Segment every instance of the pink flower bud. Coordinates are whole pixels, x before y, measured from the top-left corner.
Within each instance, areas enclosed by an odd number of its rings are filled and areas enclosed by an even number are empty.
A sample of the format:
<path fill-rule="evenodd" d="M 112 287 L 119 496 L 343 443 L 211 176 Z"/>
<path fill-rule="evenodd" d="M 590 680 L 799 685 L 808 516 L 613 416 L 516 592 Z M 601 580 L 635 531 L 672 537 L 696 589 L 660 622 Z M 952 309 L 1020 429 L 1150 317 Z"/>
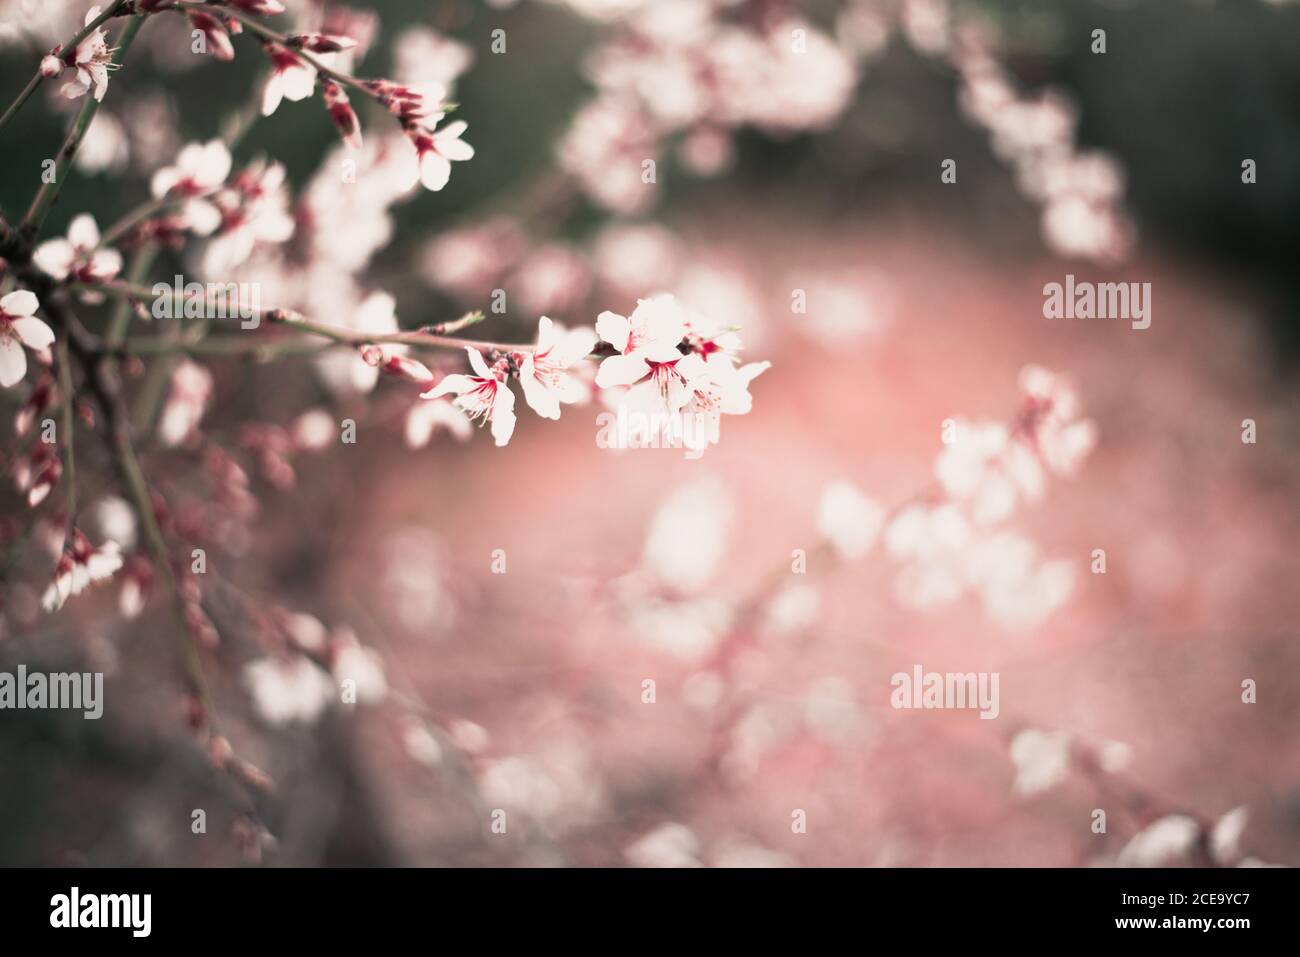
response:
<path fill-rule="evenodd" d="M 234 50 L 226 28 L 217 18 L 201 11 L 189 11 L 187 15 L 193 27 L 203 33 L 207 48 L 216 59 L 227 62 L 234 59 Z"/>
<path fill-rule="evenodd" d="M 43 77 L 48 78 L 54 78 L 59 76 L 63 70 L 63 63 L 59 58 L 53 55 L 47 55 L 41 60 L 40 67 L 40 72 Z"/>
<path fill-rule="evenodd" d="M 347 36 L 335 35 L 311 34 L 313 35 L 296 35 L 287 38 L 287 45 L 293 48 L 306 50 L 316 53 L 326 53 L 339 52 L 354 48 L 357 44 L 355 40 Z"/>
<path fill-rule="evenodd" d="M 385 361 L 382 368 L 385 372 L 402 376 L 420 384 L 425 387 L 432 385 L 434 378 L 433 374 L 425 365 L 418 361 L 405 356 L 395 355 Z"/>
<path fill-rule="evenodd" d="M 346 145 L 354 149 L 361 149 L 362 141 L 358 119 L 341 87 L 332 81 L 327 81 L 323 88 L 323 99 L 328 110 Z"/>

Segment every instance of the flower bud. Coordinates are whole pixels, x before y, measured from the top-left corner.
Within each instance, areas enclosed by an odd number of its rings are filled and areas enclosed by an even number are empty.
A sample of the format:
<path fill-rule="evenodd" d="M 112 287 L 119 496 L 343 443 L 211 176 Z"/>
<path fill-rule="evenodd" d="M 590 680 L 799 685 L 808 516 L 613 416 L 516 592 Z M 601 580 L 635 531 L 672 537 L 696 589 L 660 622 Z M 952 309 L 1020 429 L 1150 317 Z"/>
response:
<path fill-rule="evenodd" d="M 361 149 L 362 141 L 358 119 L 341 87 L 333 81 L 327 81 L 323 87 L 323 99 L 328 110 L 346 145 L 354 149 Z"/>

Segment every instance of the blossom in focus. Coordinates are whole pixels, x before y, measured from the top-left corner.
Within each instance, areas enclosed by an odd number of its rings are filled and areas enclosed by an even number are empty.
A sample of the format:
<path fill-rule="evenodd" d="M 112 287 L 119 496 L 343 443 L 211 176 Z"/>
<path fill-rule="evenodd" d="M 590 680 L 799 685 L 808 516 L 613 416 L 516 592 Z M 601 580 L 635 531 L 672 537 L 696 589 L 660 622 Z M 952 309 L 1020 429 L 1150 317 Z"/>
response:
<path fill-rule="evenodd" d="M 120 546 L 116 541 L 108 541 L 97 548 L 93 547 L 81 532 L 73 529 L 71 548 L 61 555 L 57 566 L 54 580 L 47 588 L 42 598 L 42 605 L 48 613 L 58 610 L 69 597 L 78 594 L 90 585 L 111 577 L 122 565 Z"/>
<path fill-rule="evenodd" d="M 596 378 L 597 385 L 603 388 L 636 383 L 652 373 L 652 366 L 675 363 L 684 357 L 678 347 L 686 334 L 688 317 L 685 309 L 670 295 L 665 294 L 641 301 L 628 318 L 609 311 L 602 312 L 597 319 L 596 330 L 600 338 L 614 347 L 619 355 L 607 357 L 602 362 Z"/>
<path fill-rule="evenodd" d="M 111 61 L 113 51 L 108 48 L 106 36 L 102 27 L 97 27 L 80 42 L 69 63 L 76 75 L 62 87 L 61 91 L 69 100 L 83 96 L 93 88 L 95 101 L 102 101 L 107 88 L 109 71 L 114 67 Z M 100 15 L 101 7 L 93 6 L 86 14 L 83 24 L 88 25 Z"/>
<path fill-rule="evenodd" d="M 722 414 L 737 415 L 748 414 L 752 408 L 752 397 L 749 391 L 750 382 L 771 366 L 770 362 L 751 363 L 738 367 L 724 359 L 703 362 L 703 372 L 685 380 L 689 398 L 680 410 L 684 416 L 690 416 L 697 426 L 685 436 L 687 448 L 700 450 L 719 441 Z M 696 356 L 688 356 L 675 364 L 679 367 Z"/>
<path fill-rule="evenodd" d="M 520 379 L 526 402 L 540 417 L 552 419 L 560 418 L 560 403 L 571 404 L 581 402 L 587 395 L 587 391 L 581 382 L 569 373 L 569 368 L 584 360 L 596 343 L 596 334 L 587 327 L 568 331 L 544 316 L 540 318 L 536 350 L 522 354 L 519 371 Z"/>
<path fill-rule="evenodd" d="M 75 281 L 95 283 L 107 281 L 120 273 L 123 258 L 116 250 L 100 247 L 100 232 L 92 215 L 80 214 L 71 221 L 66 238 L 49 240 L 39 245 L 33 252 L 33 261 L 42 271 L 58 280 L 66 280 L 71 276 Z"/>
<path fill-rule="evenodd" d="M 433 399 L 449 394 L 456 394 L 455 404 L 473 420 L 482 419 L 490 423 L 491 432 L 497 446 L 507 445 L 515 427 L 514 396 L 507 384 L 505 371 L 489 368 L 481 353 L 473 347 L 466 347 L 467 353 L 474 375 L 454 374 L 445 376 L 435 388 L 421 394 L 421 398 Z"/>
<path fill-rule="evenodd" d="M 19 290 L 0 298 L 0 387 L 9 388 L 21 380 L 26 373 L 27 363 L 24 347 L 37 351 L 47 350 L 54 342 L 55 336 L 47 324 L 33 315 L 39 305 L 37 298 L 31 291 Z"/>

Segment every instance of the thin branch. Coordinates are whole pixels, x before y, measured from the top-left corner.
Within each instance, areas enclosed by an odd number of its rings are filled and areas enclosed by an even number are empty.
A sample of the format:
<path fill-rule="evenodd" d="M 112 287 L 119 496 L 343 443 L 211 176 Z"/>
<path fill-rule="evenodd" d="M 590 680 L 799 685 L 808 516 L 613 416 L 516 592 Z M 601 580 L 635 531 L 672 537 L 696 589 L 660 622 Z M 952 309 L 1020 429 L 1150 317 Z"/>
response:
<path fill-rule="evenodd" d="M 67 514 L 64 547 L 69 548 L 75 524 L 78 504 L 74 438 L 75 434 L 74 396 L 70 366 L 68 341 L 66 337 L 60 339 L 56 347 L 56 359 L 59 387 L 62 394 L 62 445 L 64 452 L 65 500 Z"/>
<path fill-rule="evenodd" d="M 86 101 L 71 128 L 55 159 L 54 175 L 50 181 L 42 184 L 19 228 L 22 238 L 30 243 L 40 231 L 45 219 L 60 193 L 73 157 L 90 126 L 101 103 L 88 92 Z M 126 25 L 112 59 L 113 66 L 120 65 L 145 19 L 144 15 L 135 15 Z"/>
<path fill-rule="evenodd" d="M 128 282 L 112 281 L 103 283 L 70 283 L 67 288 L 79 291 L 90 291 L 141 302 L 154 302 L 165 297 L 170 298 L 174 314 L 183 312 L 186 305 L 199 301 L 206 312 L 231 319 L 258 320 L 258 329 L 264 324 L 287 328 L 345 345 L 399 344 L 422 348 L 459 350 L 471 346 L 485 352 L 521 352 L 535 350 L 534 344 L 518 344 L 459 339 L 450 335 L 483 321 L 485 317 L 481 311 L 470 312 L 456 320 L 427 326 L 420 329 L 381 334 L 375 334 L 307 320 L 294 311 L 276 307 L 241 310 L 240 304 L 234 298 L 210 294 L 205 290 L 204 295 L 191 297 L 182 291 L 179 295 L 168 285 L 165 292 L 155 292 L 154 288 Z M 171 352 L 155 339 L 136 339 L 126 344 L 125 352 Z M 251 344 L 247 348 L 252 350 L 258 347 Z M 174 340 L 168 340 L 174 345 L 180 345 Z"/>

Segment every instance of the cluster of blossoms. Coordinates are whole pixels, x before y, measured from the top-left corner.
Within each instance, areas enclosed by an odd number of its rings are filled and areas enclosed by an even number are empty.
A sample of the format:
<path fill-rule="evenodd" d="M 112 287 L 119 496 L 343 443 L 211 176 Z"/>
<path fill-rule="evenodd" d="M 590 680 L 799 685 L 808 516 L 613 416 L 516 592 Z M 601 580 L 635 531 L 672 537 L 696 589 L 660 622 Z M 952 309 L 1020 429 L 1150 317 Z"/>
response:
<path fill-rule="evenodd" d="M 1126 177 L 1114 156 L 1098 150 L 1080 151 L 1074 142 L 1078 113 L 1064 93 L 1048 90 L 1033 98 L 1020 93 L 1010 75 L 990 54 L 979 31 L 967 31 L 949 56 L 962 80 L 960 103 L 968 118 L 991 132 L 994 151 L 1014 169 L 1019 189 L 1042 207 L 1041 231 L 1049 247 L 1062 256 L 1108 262 L 1121 261 L 1129 255 L 1134 242 L 1134 225 L 1122 206 Z"/>
<path fill-rule="evenodd" d="M 1073 588 L 1073 569 L 1069 562 L 1041 560 L 1034 542 L 1003 527 L 1021 501 L 1036 502 L 1043 494 L 1047 474 L 1065 477 L 1075 474 L 1097 441 L 1094 422 L 1079 417 L 1078 398 L 1066 382 L 1043 368 L 1029 365 L 1019 376 L 1024 408 L 1012 423 L 954 421 L 934 467 L 938 493 L 907 504 L 890 514 L 846 482 L 830 487 L 822 499 L 819 522 L 823 533 L 843 559 L 861 558 L 879 541 L 900 565 L 894 592 L 901 604 L 922 609 L 947 605 L 969 592 L 976 593 L 989 616 L 1009 627 L 1024 628 L 1038 624 L 1065 601 Z"/>
<path fill-rule="evenodd" d="M 700 0 L 673 0 L 637 8 L 620 25 L 620 32 L 589 59 L 586 73 L 599 92 L 578 112 L 559 146 L 559 160 L 594 201 L 619 214 L 641 213 L 654 198 L 653 179 L 646 179 L 643 164 L 660 156 L 665 139 L 681 135 L 680 157 L 687 168 L 703 176 L 717 172 L 730 160 L 730 131 L 748 125 L 772 134 L 822 130 L 833 124 L 847 107 L 858 79 L 852 59 L 829 37 L 805 21 L 784 14 L 736 17 L 722 5 Z"/>
<path fill-rule="evenodd" d="M 1100 150 L 1080 150 L 1075 141 L 1078 120 L 1077 109 L 1063 90 L 1048 89 L 1033 95 L 1022 90 L 1012 73 L 997 60 L 997 28 L 991 21 L 959 12 L 949 0 L 901 0 L 895 3 L 854 0 L 841 11 L 837 33 L 842 43 L 863 59 L 879 55 L 895 27 L 915 51 L 948 64 L 959 79 L 958 105 L 966 119 L 989 132 L 994 153 L 1013 170 L 1017 187 L 1025 197 L 1042 207 L 1041 233 L 1048 246 L 1061 256 L 1110 263 L 1127 258 L 1135 242 L 1135 227 L 1123 206 L 1125 176 L 1117 158 Z"/>
<path fill-rule="evenodd" d="M 705 427 L 695 437 L 696 449 L 718 442 L 722 414 L 747 414 L 752 404 L 748 384 L 771 365 L 767 362 L 739 365 L 740 338 L 733 329 L 723 328 L 688 310 L 671 295 L 663 294 L 641 301 L 628 318 L 608 311 L 601 313 L 594 328 L 567 330 L 545 317 L 540 320 L 536 347 L 527 351 L 501 351 L 490 366 L 478 349 L 467 348 L 473 375 L 449 374 L 422 396 L 433 399 L 454 393 L 454 404 L 472 418 L 489 422 L 496 445 L 506 445 L 515 429 L 514 396 L 507 384 L 512 375 L 519 379 L 526 403 L 542 418 L 559 419 L 562 404 L 580 403 L 591 397 L 591 383 L 581 372 L 599 337 L 615 354 L 602 358 L 593 385 L 607 391 L 607 404 L 645 415 L 637 444 L 650 444 L 657 438 L 653 431 L 682 416 L 699 416 Z"/>
<path fill-rule="evenodd" d="M 410 85 L 386 79 L 357 79 L 347 72 L 363 55 L 375 28 L 373 18 L 336 10 L 315 15 L 320 31 L 285 35 L 266 26 L 261 19 L 285 13 L 285 7 L 276 0 L 230 0 L 225 4 L 179 3 L 175 0 L 138 0 L 134 12 L 150 15 L 178 9 L 203 41 L 203 49 L 220 61 L 234 60 L 235 52 L 231 37 L 247 31 L 259 38 L 271 67 L 261 95 L 261 114 L 272 116 L 284 101 L 300 102 L 319 92 L 326 110 L 347 146 L 360 150 L 363 141 L 359 122 L 347 90 L 372 98 L 395 117 L 414 150 L 413 160 L 405 165 L 404 174 L 410 184 L 421 183 L 430 190 L 441 190 L 448 182 L 452 162 L 472 159 L 474 149 L 460 138 L 468 125 L 460 120 L 438 127 L 446 115 L 447 86 L 435 80 Z M 103 100 L 115 62 L 102 25 L 97 25 L 71 50 L 54 49 L 41 63 L 41 75 L 48 78 L 70 71 L 73 77 L 61 89 L 71 99 L 92 91 L 96 100 Z M 102 7 L 93 7 L 85 16 L 85 26 L 104 20 Z M 453 54 L 440 49 L 443 64 Z M 117 13 L 115 3 L 108 13 Z"/>

